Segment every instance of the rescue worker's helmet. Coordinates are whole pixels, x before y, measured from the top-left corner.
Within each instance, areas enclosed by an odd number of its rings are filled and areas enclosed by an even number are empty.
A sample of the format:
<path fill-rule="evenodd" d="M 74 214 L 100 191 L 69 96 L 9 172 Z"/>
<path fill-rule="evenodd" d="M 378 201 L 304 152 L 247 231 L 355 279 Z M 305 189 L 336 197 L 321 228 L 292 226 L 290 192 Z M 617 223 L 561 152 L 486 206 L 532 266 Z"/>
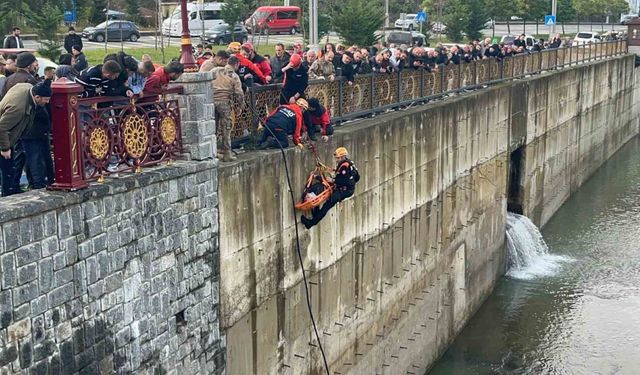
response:
<path fill-rule="evenodd" d="M 232 52 L 233 53 L 239 53 L 241 48 L 241 44 L 238 42 L 231 42 L 228 46 L 228 50 Z"/>
<path fill-rule="evenodd" d="M 308 110 L 309 106 L 308 101 L 302 98 L 298 98 L 300 99 L 297 99 L 296 104 L 304 110 Z"/>
<path fill-rule="evenodd" d="M 346 148 L 344 147 L 340 147 L 336 149 L 334 153 L 334 157 L 339 158 L 348 156 L 348 152 Z"/>
<path fill-rule="evenodd" d="M 252 51 L 255 51 L 253 44 L 249 42 L 245 42 L 247 43 L 242 44 L 242 47 L 244 47 Z"/>
<path fill-rule="evenodd" d="M 300 55 L 298 54 L 292 54 L 290 58 L 290 64 L 294 67 L 298 67 L 301 65 L 302 61 L 302 59 Z"/>

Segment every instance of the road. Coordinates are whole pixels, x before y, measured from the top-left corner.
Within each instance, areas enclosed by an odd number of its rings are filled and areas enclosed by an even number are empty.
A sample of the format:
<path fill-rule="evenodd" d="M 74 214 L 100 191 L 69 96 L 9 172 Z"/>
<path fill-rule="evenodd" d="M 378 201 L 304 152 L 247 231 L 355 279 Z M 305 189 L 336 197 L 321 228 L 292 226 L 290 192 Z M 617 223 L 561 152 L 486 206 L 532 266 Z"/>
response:
<path fill-rule="evenodd" d="M 264 36 L 257 35 L 250 36 L 250 40 L 256 45 L 273 44 L 277 43 L 292 44 L 303 39 L 301 35 L 278 35 Z M 120 48 L 122 45 L 125 49 L 142 48 L 152 48 L 161 45 L 161 39 L 158 35 L 158 40 L 153 36 L 141 36 L 138 42 L 108 42 L 109 48 Z M 549 34 L 549 27 L 540 24 L 536 31 L 536 26 L 532 25 L 512 24 L 510 28 L 511 34 L 519 34 L 524 32 L 529 35 L 542 34 Z M 620 31 L 624 31 L 628 28 L 624 25 L 588 24 L 580 25 L 579 30 L 584 31 L 595 31 L 601 33 L 612 29 Z M 83 38 L 84 48 L 87 50 L 104 48 L 104 43 L 91 42 Z M 495 36 L 501 36 L 509 34 L 508 29 L 506 24 L 497 24 L 495 28 Z M 179 46 L 180 38 L 164 38 L 165 46 Z M 565 25 L 565 33 L 570 34 L 574 34 L 578 32 L 578 25 Z M 37 49 L 39 45 L 37 41 L 33 40 L 25 40 L 25 47 L 30 48 Z M 335 43 L 339 42 L 338 36 L 333 33 L 329 37 L 329 41 Z M 486 29 L 482 32 L 488 36 L 493 36 L 493 30 Z M 200 43 L 200 39 L 196 37 L 192 39 L 194 44 Z M 557 32 L 562 32 L 562 28 L 557 25 Z M 323 43 L 327 40 L 323 37 L 322 41 Z M 432 35 L 433 40 L 438 36 Z"/>

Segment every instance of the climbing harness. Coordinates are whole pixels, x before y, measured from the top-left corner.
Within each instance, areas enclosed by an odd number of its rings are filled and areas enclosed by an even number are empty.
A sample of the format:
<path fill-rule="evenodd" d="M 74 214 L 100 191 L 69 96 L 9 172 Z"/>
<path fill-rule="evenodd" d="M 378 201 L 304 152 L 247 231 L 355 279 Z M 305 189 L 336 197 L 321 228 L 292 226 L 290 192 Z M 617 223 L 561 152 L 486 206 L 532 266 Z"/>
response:
<path fill-rule="evenodd" d="M 334 188 L 332 182 L 330 182 L 329 177 L 333 169 L 327 166 L 321 162 L 314 145 L 311 142 L 307 143 L 307 148 L 314 154 L 316 161 L 316 166 L 309 176 L 300 202 L 295 205 L 296 209 L 303 211 L 309 211 L 325 203 L 332 195 Z M 313 198 L 308 200 L 306 198 L 307 194 L 311 188 L 318 180 L 324 187 L 323 191 Z"/>

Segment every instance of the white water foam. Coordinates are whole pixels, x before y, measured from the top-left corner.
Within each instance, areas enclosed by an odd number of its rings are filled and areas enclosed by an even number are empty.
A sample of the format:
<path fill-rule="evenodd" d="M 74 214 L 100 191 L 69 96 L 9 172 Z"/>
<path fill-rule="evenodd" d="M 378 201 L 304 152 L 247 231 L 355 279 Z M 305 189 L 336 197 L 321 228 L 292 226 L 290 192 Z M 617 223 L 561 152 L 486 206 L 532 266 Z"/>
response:
<path fill-rule="evenodd" d="M 547 246 L 540 232 L 533 222 L 527 217 L 509 212 L 507 218 L 507 229 L 506 233 L 508 253 L 508 267 L 507 276 L 512 278 L 519 279 L 528 280 L 540 277 L 551 276 L 557 273 L 561 267 L 562 263 L 570 260 L 570 258 L 558 255 L 550 254 Z"/>

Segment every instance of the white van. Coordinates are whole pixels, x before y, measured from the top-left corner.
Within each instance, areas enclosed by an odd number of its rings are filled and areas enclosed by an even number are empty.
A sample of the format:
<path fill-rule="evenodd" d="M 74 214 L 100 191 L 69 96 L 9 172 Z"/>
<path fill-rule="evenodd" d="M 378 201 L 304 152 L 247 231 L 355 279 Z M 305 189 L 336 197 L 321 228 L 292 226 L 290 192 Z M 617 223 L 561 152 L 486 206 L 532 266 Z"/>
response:
<path fill-rule="evenodd" d="M 187 3 L 187 13 L 189 21 L 189 29 L 192 37 L 198 37 L 201 35 L 206 34 L 206 30 L 210 29 L 214 26 L 225 23 L 221 16 L 222 3 L 211 2 L 209 3 Z M 181 7 L 177 6 L 169 18 L 165 19 L 162 24 L 162 32 L 164 36 L 180 37 L 182 33 L 181 11 Z"/>

